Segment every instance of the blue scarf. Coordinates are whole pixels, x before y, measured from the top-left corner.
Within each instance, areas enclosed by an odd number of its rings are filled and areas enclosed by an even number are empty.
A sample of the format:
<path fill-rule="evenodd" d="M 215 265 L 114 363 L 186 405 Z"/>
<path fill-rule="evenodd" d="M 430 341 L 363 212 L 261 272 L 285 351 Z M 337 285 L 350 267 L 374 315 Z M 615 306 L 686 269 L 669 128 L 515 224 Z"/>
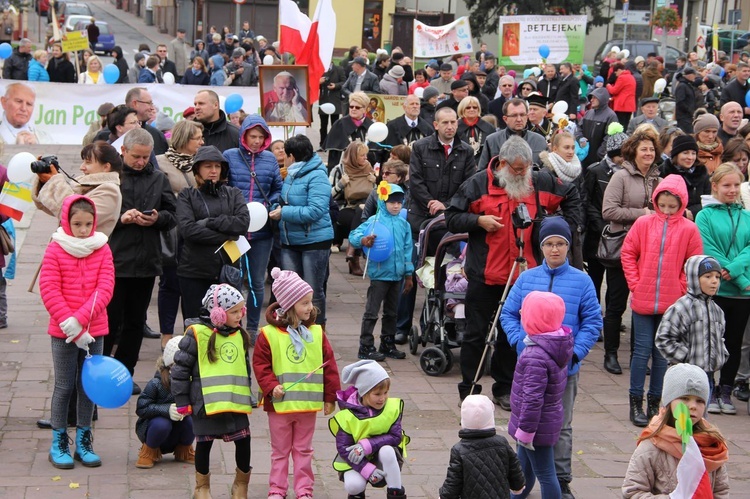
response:
<path fill-rule="evenodd" d="M 299 324 L 298 328 L 296 329 L 291 326 L 287 326 L 287 331 L 298 357 L 301 356 L 305 348 L 303 341 L 307 343 L 312 343 L 313 339 L 312 334 L 303 324 Z"/>
<path fill-rule="evenodd" d="M 198 69 L 197 71 L 194 67 L 192 70 L 193 75 L 196 76 L 200 75 L 202 72 L 202 70 Z"/>

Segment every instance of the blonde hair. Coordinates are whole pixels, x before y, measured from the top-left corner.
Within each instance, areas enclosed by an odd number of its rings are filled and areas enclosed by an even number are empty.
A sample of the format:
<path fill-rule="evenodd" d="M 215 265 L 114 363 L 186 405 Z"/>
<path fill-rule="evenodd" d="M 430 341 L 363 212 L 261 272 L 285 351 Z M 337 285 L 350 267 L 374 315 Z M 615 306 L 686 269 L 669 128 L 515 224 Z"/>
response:
<path fill-rule="evenodd" d="M 44 50 L 42 50 L 40 49 L 33 52 L 33 58 L 38 61 L 42 58 L 42 56 L 46 55 L 48 53 Z"/>
<path fill-rule="evenodd" d="M 575 143 L 575 138 L 570 132 L 566 131 L 561 131 L 554 134 L 552 138 L 551 143 L 552 148 L 557 148 L 561 140 L 567 138 L 572 139 Z"/>
<path fill-rule="evenodd" d="M 368 97 L 366 93 L 359 91 L 361 92 L 354 92 L 349 95 L 349 103 L 353 102 L 359 105 L 364 108 L 367 108 L 370 102 L 370 98 Z"/>
<path fill-rule="evenodd" d="M 94 55 L 91 55 L 88 60 L 87 63 L 87 72 L 90 72 L 89 68 L 90 68 L 92 62 L 98 62 L 99 66 L 99 72 L 102 72 L 104 67 L 101 60 L 98 56 Z"/>
<path fill-rule="evenodd" d="M 464 112 L 468 105 L 473 104 L 479 108 L 480 108 L 480 115 L 481 113 L 481 107 L 479 101 L 476 97 L 471 96 L 467 96 L 460 101 L 458 105 L 457 112 L 459 118 L 463 118 Z"/>

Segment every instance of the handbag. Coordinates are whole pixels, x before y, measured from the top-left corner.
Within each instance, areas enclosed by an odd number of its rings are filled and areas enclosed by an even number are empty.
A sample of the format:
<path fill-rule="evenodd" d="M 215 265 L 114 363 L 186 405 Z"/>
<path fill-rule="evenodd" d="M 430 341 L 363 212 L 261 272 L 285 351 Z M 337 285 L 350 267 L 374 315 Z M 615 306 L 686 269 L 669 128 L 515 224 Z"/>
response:
<path fill-rule="evenodd" d="M 624 230 L 616 232 L 611 232 L 611 224 L 607 224 L 604 228 L 598 246 L 596 256 L 602 266 L 609 268 L 613 268 L 621 266 L 621 252 L 623 243 L 628 231 Z"/>
<path fill-rule="evenodd" d="M 177 266 L 178 232 L 177 226 L 175 228 L 160 232 L 161 250 L 161 255 L 162 265 L 167 266 Z"/>
<path fill-rule="evenodd" d="M 13 240 L 10 236 L 7 231 L 4 227 L 0 225 L 0 249 L 5 257 L 6 256 L 14 253 L 15 249 Z"/>

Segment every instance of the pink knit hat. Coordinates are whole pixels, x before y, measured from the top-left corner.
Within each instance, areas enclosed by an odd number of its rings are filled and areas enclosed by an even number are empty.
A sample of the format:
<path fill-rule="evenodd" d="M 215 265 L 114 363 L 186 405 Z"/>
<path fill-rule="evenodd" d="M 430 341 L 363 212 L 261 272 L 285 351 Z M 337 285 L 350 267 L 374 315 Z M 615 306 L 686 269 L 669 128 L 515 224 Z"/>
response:
<path fill-rule="evenodd" d="M 313 288 L 293 271 L 281 271 L 278 267 L 274 267 L 271 272 L 271 275 L 274 280 L 272 286 L 272 290 L 281 308 L 280 315 L 289 310 L 300 300 L 306 295 L 313 292 Z"/>
<path fill-rule="evenodd" d="M 523 300 L 521 312 L 521 323 L 524 330 L 529 336 L 539 334 L 554 332 L 561 328 L 565 314 L 565 303 L 563 299 L 553 293 L 537 291 L 532 291 Z"/>

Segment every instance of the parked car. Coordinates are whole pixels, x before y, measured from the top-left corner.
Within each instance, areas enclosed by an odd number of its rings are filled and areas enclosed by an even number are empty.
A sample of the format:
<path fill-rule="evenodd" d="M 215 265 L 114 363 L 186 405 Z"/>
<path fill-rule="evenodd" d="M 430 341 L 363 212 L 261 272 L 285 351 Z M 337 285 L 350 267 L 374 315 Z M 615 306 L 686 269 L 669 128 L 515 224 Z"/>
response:
<path fill-rule="evenodd" d="M 624 44 L 622 38 L 605 42 L 600 46 L 596 53 L 594 61 L 595 76 L 599 74 L 601 61 L 614 46 L 618 46 L 621 50 L 625 49 L 629 50 L 631 60 L 638 56 L 646 58 L 648 54 L 654 52 L 664 57 L 665 63 L 665 69 L 669 72 L 674 72 L 676 69 L 676 59 L 681 56 L 686 56 L 685 52 L 667 45 L 666 54 L 662 54 L 661 42 L 650 40 L 626 40 Z"/>
<path fill-rule="evenodd" d="M 96 20 L 96 26 L 100 29 L 100 34 L 94 50 L 96 52 L 102 52 L 109 56 L 115 45 L 115 37 L 107 22 Z M 85 30 L 90 21 L 86 20 L 84 21 L 80 21 L 74 26 L 74 30 Z"/>
<path fill-rule="evenodd" d="M 90 23 L 91 16 L 83 15 L 79 15 L 71 15 L 65 18 L 64 25 L 64 31 L 79 31 L 76 27 L 77 23 L 84 22 L 83 29 Z"/>
<path fill-rule="evenodd" d="M 55 11 L 59 23 L 64 23 L 67 17 L 73 15 L 80 15 L 92 17 L 93 13 L 88 5 L 84 3 L 78 3 L 61 1 L 59 2 L 55 2 Z M 48 13 L 48 21 L 52 22 L 51 9 Z"/>
<path fill-rule="evenodd" d="M 742 30 L 718 30 L 719 50 L 723 51 L 729 55 L 732 49 L 732 47 L 736 53 L 746 47 L 750 41 L 750 32 Z M 713 32 L 709 30 L 706 43 L 707 47 L 713 47 Z M 734 37 L 734 45 L 732 45 L 732 40 Z"/>

